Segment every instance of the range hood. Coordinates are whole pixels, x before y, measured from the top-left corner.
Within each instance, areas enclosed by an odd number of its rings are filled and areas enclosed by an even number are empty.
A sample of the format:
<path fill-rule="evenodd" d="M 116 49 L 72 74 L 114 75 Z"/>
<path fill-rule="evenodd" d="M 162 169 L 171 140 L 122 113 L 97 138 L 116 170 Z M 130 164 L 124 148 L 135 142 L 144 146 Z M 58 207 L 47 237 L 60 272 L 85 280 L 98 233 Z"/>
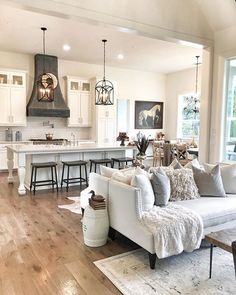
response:
<path fill-rule="evenodd" d="M 27 116 L 55 117 L 61 117 L 65 118 L 70 117 L 70 111 L 66 104 L 61 91 L 58 79 L 58 60 L 56 56 L 45 55 L 41 54 L 36 54 L 34 58 L 35 62 L 35 71 L 34 84 L 31 96 L 29 101 L 27 105 Z M 44 73 L 47 73 L 53 77 L 54 83 L 56 86 L 54 90 L 54 97 L 52 101 L 39 100 L 38 97 L 39 93 L 38 82 L 39 77 Z"/>

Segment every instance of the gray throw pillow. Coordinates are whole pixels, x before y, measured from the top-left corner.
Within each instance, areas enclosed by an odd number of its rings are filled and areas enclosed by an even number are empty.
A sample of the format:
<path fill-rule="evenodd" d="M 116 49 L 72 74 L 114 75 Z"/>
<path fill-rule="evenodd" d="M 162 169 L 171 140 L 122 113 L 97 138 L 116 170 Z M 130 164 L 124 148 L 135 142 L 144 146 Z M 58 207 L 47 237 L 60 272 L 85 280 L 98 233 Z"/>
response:
<path fill-rule="evenodd" d="M 158 206 L 166 206 L 168 203 L 170 196 L 170 181 L 168 177 L 165 173 L 165 172 L 160 169 L 157 169 L 153 174 L 151 178 L 151 182 L 155 198 L 155 202 L 154 204 Z"/>
<path fill-rule="evenodd" d="M 194 178 L 194 179 L 199 190 L 200 196 L 205 196 L 226 197 L 226 195 L 223 184 L 220 171 L 220 167 L 219 164 L 212 169 L 210 173 L 208 173 L 204 170 L 197 168 L 193 166 L 192 167 Z"/>

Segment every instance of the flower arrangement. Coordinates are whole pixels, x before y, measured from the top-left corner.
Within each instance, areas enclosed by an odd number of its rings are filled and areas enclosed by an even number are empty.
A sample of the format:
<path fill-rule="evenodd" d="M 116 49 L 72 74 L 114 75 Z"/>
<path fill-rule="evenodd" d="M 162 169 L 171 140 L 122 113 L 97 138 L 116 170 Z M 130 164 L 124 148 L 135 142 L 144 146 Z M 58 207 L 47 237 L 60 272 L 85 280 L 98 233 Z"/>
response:
<path fill-rule="evenodd" d="M 149 136 L 145 136 L 147 135 L 140 133 L 142 132 L 138 132 L 137 137 L 137 139 L 138 140 L 134 141 L 138 149 L 139 153 L 138 152 L 137 156 L 145 156 L 145 154 L 149 144 L 149 140 L 150 134 Z"/>

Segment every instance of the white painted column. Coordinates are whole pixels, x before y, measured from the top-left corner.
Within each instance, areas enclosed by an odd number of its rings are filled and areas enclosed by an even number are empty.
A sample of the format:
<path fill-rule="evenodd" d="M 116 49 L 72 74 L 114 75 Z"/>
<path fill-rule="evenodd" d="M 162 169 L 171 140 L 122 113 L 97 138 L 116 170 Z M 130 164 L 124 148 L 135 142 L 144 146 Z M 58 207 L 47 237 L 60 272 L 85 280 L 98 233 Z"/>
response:
<path fill-rule="evenodd" d="M 7 159 L 8 175 L 8 183 L 13 183 L 14 180 L 13 175 L 14 160 L 14 156 L 13 151 L 8 148 L 7 149 Z"/>
<path fill-rule="evenodd" d="M 24 186 L 25 180 L 25 173 L 26 159 L 26 155 L 23 153 L 19 153 L 18 156 L 18 173 L 19 181 L 18 194 L 21 195 L 25 195 L 26 193 L 25 184 Z"/>

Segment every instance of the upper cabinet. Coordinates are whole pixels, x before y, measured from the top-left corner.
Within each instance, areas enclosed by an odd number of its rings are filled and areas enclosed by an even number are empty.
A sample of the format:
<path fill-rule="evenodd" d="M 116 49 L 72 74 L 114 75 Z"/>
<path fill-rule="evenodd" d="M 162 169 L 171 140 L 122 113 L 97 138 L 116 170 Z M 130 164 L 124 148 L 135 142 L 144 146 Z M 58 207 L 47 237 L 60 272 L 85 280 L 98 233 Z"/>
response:
<path fill-rule="evenodd" d="M 0 118 L 0 126 L 26 126 L 26 76 L 25 72 L 12 71 L 4 70 L 0 70 L 0 108 L 2 111 Z"/>
<path fill-rule="evenodd" d="M 88 80 L 84 80 L 76 77 L 67 77 L 67 98 L 68 106 L 70 110 L 70 118 L 68 118 L 68 127 L 91 127 L 92 125 L 92 120 L 91 97 L 91 84 Z"/>

